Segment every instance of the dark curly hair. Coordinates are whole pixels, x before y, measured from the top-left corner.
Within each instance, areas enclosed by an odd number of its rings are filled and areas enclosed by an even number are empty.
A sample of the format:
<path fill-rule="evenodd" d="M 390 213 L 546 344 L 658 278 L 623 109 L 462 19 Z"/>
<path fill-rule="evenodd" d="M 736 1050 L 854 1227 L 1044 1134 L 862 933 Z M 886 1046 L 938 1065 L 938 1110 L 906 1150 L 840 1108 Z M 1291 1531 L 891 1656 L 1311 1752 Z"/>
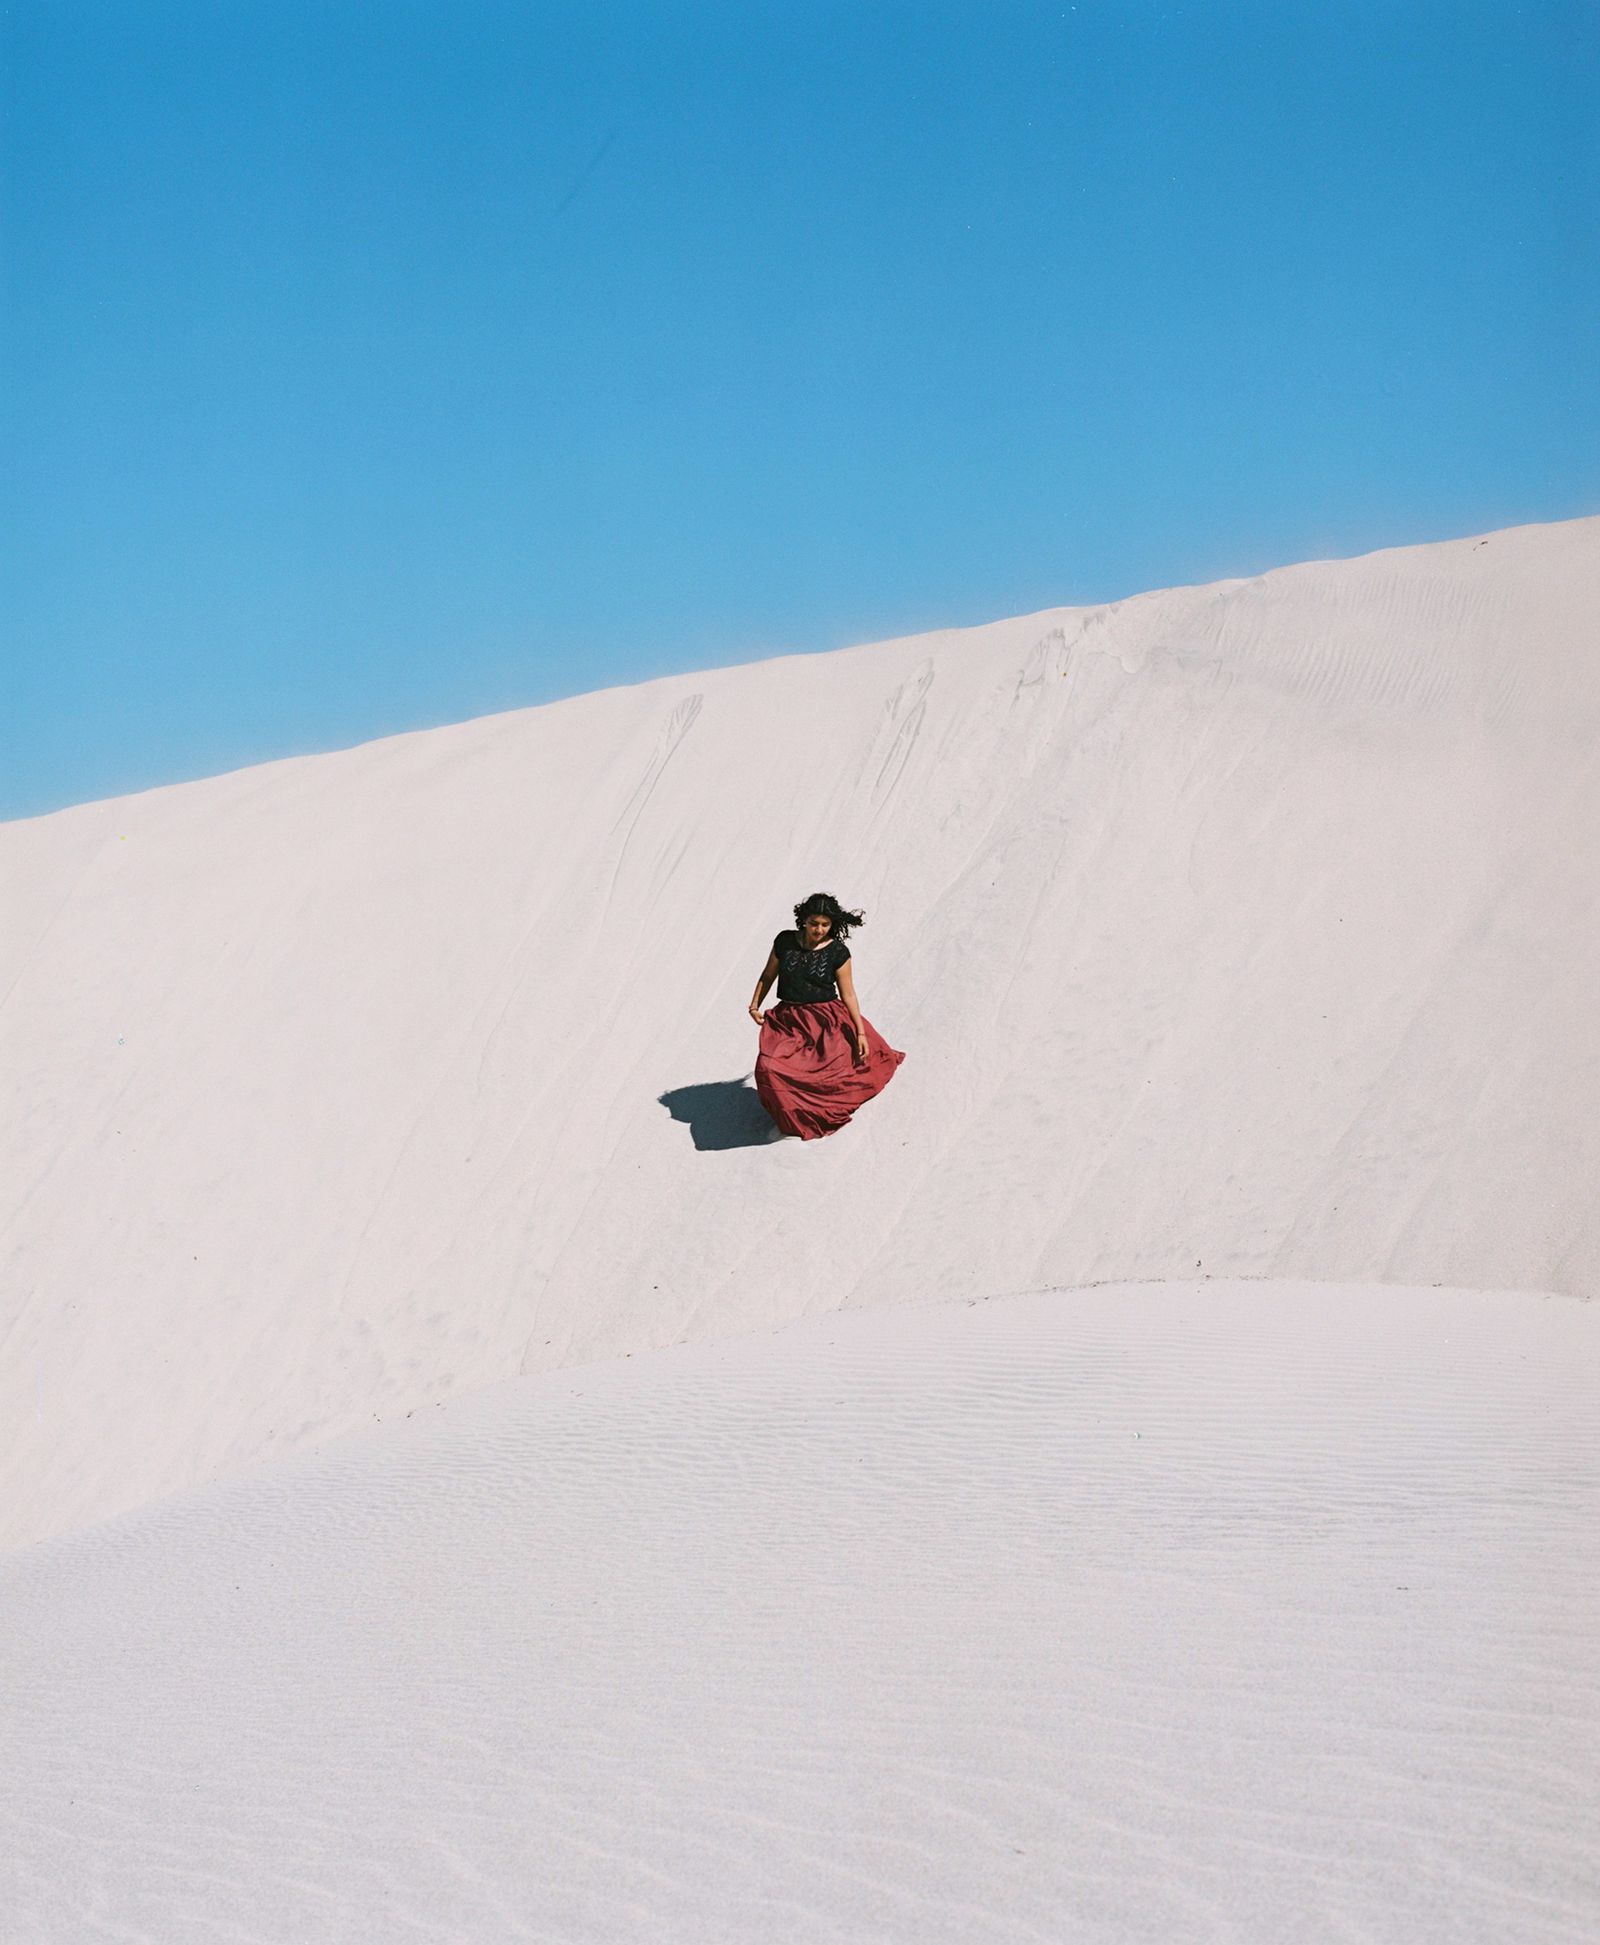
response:
<path fill-rule="evenodd" d="M 865 924 L 862 912 L 846 910 L 833 895 L 819 892 L 811 895 L 793 908 L 796 928 L 803 933 L 806 918 L 813 915 L 827 916 L 832 922 L 831 937 L 841 942 L 847 940 L 851 929 Z"/>

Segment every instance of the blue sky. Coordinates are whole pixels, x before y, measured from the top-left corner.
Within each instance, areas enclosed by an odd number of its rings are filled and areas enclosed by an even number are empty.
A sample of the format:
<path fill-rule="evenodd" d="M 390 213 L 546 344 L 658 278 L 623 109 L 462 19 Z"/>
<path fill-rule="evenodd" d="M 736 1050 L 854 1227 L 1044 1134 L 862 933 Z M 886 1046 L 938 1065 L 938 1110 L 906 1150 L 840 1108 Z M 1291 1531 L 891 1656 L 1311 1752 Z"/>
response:
<path fill-rule="evenodd" d="M 2 818 L 663 674 L 1600 510 L 1600 271 L 1592 220 L 1600 190 L 1600 11 L 1594 3 L 1317 4 L 762 4 L 545 4 L 23 0 L 0 9 Z"/>

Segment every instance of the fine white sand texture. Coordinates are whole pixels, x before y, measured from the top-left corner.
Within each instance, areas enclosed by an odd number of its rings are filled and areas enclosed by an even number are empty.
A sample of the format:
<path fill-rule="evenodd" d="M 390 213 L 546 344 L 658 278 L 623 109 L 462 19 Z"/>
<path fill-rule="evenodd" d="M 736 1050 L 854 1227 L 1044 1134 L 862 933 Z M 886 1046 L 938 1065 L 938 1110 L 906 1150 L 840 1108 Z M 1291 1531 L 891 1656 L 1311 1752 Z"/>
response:
<path fill-rule="evenodd" d="M 1600 1313 L 1569 1296 L 1280 1283 L 1166 1283 L 855 1312 L 764 1335 L 525 1379 L 0 1561 L 7 1753 L 0 1774 L 0 1901 L 15 1945 L 397 1945 L 397 1941 L 834 1945 L 1175 1945 L 1589 1943 L 1600 1920 L 1594 1753 L 1600 1745 L 1600 1647 L 1593 1602 L 1600 1551 Z"/>
<path fill-rule="evenodd" d="M 519 1374 L 759 1330 L 825 1311 L 1126 1278 L 1285 1277 L 1593 1292 L 1600 1281 L 1600 1048 L 1593 981 L 1600 958 L 1600 520 L 1388 552 L 836 653 L 671 679 L 85 807 L 0 828 L 3 1242 L 0 1246 L 0 1543 L 24 1543 Z M 822 887 L 869 912 L 854 953 L 866 1013 L 908 1057 L 891 1087 L 838 1137 L 767 1145 L 745 1001 L 793 900 Z"/>

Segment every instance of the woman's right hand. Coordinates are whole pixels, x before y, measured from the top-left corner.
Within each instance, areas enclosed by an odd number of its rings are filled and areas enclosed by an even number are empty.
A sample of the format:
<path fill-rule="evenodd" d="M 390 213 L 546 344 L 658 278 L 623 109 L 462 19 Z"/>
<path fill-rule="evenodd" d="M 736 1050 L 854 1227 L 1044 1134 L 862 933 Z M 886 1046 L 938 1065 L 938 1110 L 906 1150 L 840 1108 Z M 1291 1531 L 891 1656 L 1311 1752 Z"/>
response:
<path fill-rule="evenodd" d="M 764 1024 L 764 1013 L 753 1000 L 748 1009 L 751 1017 L 758 1024 Z"/>

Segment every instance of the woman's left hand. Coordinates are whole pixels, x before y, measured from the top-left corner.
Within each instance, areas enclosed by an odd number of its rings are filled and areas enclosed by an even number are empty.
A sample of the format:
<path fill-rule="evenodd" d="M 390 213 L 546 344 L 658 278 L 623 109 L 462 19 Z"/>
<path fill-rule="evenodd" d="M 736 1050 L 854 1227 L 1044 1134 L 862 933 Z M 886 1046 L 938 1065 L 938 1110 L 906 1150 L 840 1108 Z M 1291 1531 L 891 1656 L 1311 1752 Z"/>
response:
<path fill-rule="evenodd" d="M 855 1058 L 858 1065 L 866 1064 L 869 1056 L 869 1046 L 865 1034 L 858 1033 L 856 1040 Z"/>

